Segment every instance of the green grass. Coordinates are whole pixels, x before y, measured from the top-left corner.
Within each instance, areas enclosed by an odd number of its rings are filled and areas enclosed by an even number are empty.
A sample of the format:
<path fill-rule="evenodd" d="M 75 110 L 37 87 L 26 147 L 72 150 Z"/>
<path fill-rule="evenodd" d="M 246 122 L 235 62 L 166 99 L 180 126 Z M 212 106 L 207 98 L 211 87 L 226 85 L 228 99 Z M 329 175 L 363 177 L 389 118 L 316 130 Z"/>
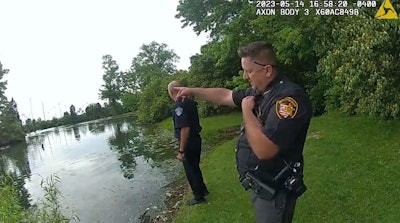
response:
<path fill-rule="evenodd" d="M 331 114 L 313 119 L 309 132 L 305 152 L 305 177 L 309 190 L 299 201 L 296 218 L 296 222 L 386 222 L 390 223 L 400 222 L 400 182 L 399 178 L 400 162 L 400 121 L 383 121 L 362 117 L 344 117 L 338 114 Z"/>
<path fill-rule="evenodd" d="M 298 200 L 294 222 L 301 223 L 339 223 L 343 222 L 382 223 L 400 222 L 400 182 L 399 178 L 400 162 L 400 120 L 392 121 L 385 121 L 364 117 L 345 117 L 336 113 L 332 113 L 312 119 L 304 151 L 305 161 L 305 179 L 308 189 L 306 193 Z M 235 155 L 236 137 L 214 149 L 202 162 L 202 169 L 205 180 L 210 192 L 206 203 L 192 207 L 183 204 L 174 221 L 178 223 L 182 222 L 254 222 L 253 208 L 250 199 L 249 193 L 243 189 L 238 181 L 235 166 Z M 223 116 L 201 119 L 205 131 L 210 131 L 210 136 L 212 131 L 219 131 L 225 124 L 229 127 L 228 121 L 220 121 L 227 119 L 231 123 L 239 124 L 242 118 L 236 113 L 227 117 Z M 192 196 L 188 193 L 184 199 L 188 199 Z"/>

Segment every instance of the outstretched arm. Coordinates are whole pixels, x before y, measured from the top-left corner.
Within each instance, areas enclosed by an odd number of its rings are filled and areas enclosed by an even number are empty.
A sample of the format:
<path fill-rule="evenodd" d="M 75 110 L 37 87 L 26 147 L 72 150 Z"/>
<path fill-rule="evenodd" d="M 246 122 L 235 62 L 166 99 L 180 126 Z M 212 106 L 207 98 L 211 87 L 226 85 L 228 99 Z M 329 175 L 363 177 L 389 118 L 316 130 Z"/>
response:
<path fill-rule="evenodd" d="M 235 105 L 232 96 L 232 90 L 231 90 L 224 88 L 196 88 L 178 87 L 173 88 L 179 91 L 177 95 L 177 97 L 186 96 L 194 96 L 206 101 L 216 104 L 225 105 L 234 107 Z"/>

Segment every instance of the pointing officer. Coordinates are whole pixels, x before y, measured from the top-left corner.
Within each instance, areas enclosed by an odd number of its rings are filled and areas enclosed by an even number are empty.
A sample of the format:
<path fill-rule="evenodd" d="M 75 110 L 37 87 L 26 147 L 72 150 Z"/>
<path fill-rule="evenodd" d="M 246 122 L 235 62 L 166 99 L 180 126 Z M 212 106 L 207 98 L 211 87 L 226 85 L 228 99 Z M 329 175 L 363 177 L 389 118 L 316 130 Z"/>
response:
<path fill-rule="evenodd" d="M 174 130 L 175 136 L 178 140 L 179 144 L 179 149 L 177 158 L 183 162 L 185 173 L 193 193 L 194 198 L 186 202 L 189 205 L 194 205 L 205 202 L 205 196 L 209 193 L 204 183 L 202 173 L 200 169 L 201 142 L 200 132 L 203 128 L 200 126 L 198 112 L 196 103 L 192 99 L 188 98 L 177 97 L 178 91 L 173 88 L 183 86 L 179 81 L 171 81 L 168 86 L 168 91 L 170 96 L 175 102 L 175 108 L 173 114 Z"/>
<path fill-rule="evenodd" d="M 303 149 L 312 113 L 310 102 L 307 95 L 302 88 L 291 82 L 277 70 L 277 61 L 275 53 L 271 44 L 260 41 L 238 48 L 238 54 L 241 58 L 241 64 L 244 72 L 242 77 L 250 82 L 251 88 L 240 91 L 234 91 L 223 88 L 197 88 L 175 87 L 179 91 L 178 96 L 187 95 L 192 95 L 204 100 L 218 104 L 241 107 L 242 111 L 243 121 L 236 151 L 236 163 L 240 181 L 246 190 L 252 189 L 251 198 L 255 208 L 256 223 L 284 223 L 292 221 L 297 198 L 306 190 L 303 180 Z"/>

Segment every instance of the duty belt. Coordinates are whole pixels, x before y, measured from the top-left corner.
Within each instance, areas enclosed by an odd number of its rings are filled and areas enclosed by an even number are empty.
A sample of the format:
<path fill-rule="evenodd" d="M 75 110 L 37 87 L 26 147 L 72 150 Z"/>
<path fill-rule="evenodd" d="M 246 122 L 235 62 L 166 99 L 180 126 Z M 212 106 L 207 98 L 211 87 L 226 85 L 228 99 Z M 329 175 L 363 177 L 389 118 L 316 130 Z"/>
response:
<path fill-rule="evenodd" d="M 278 190 L 262 182 L 258 179 L 252 174 L 248 172 L 247 172 L 245 176 L 242 180 L 241 183 L 245 190 L 251 189 L 259 196 L 264 199 L 268 200 L 272 200 L 274 197 L 277 191 Z"/>

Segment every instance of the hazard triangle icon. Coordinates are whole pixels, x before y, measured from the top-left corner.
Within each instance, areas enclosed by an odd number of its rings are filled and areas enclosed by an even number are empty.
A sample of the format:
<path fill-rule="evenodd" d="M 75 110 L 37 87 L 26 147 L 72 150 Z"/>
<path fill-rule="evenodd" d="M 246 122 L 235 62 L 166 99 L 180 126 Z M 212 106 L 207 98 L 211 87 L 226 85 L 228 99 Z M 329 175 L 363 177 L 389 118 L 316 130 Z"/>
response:
<path fill-rule="evenodd" d="M 382 4 L 378 10 L 375 16 L 375 18 L 380 19 L 398 19 L 398 16 L 393 6 L 390 1 L 391 0 L 384 0 Z"/>

